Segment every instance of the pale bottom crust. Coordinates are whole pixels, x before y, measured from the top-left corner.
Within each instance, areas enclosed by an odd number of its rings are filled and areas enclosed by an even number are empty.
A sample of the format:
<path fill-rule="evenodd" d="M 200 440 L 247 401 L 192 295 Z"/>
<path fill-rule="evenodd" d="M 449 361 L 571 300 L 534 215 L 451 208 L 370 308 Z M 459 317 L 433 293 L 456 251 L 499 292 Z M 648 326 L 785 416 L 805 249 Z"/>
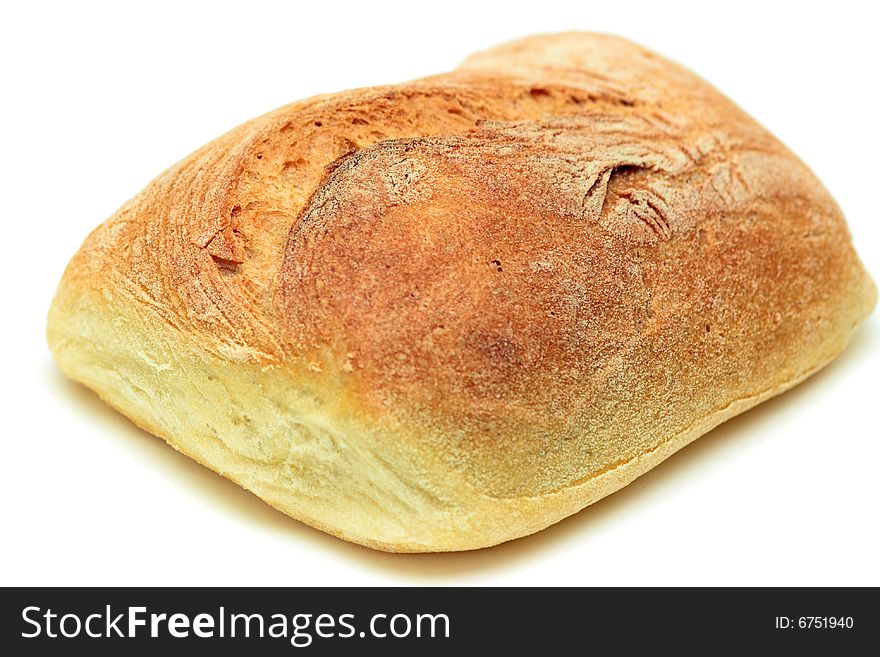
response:
<path fill-rule="evenodd" d="M 374 464 L 368 446 L 363 437 L 345 446 L 344 454 L 356 453 L 359 472 L 354 476 L 344 469 L 354 467 L 334 460 L 316 495 L 295 478 L 326 465 L 328 448 L 324 445 L 318 461 L 313 453 L 305 457 L 309 464 L 290 475 L 291 461 L 266 461 L 248 454 L 247 435 L 231 441 L 229 424 L 209 440 L 192 429 L 197 424 L 181 424 L 181 416 L 186 416 L 187 400 L 161 403 L 148 390 L 158 384 L 142 371 L 120 374 L 120 356 L 126 345 L 95 339 L 96 334 L 109 335 L 90 321 L 86 335 L 68 336 L 52 345 L 64 373 L 94 390 L 102 399 L 144 429 L 160 437 L 177 450 L 250 491 L 280 511 L 308 525 L 351 542 L 389 552 L 438 552 L 480 549 L 538 532 L 629 484 L 679 450 L 728 419 L 788 389 L 825 366 L 844 349 L 855 327 L 837 339 L 816 365 L 775 386 L 734 402 L 692 424 L 689 428 L 625 462 L 610 466 L 606 471 L 553 492 L 534 497 L 500 498 L 485 496 L 451 473 L 436 473 L 445 488 L 429 497 L 411 492 L 422 484 L 409 487 Z M 259 387 L 262 400 L 280 388 L 263 383 L 270 375 L 256 370 L 250 380 L 235 373 L 228 378 L 242 389 Z M 265 417 L 265 427 L 257 421 L 249 429 L 255 436 L 262 430 L 278 433 L 277 418 L 292 414 L 275 400 L 275 421 L 255 408 L 255 417 Z M 177 384 L 185 391 L 194 386 L 202 397 L 215 397 L 192 379 L 192 370 L 184 367 Z M 378 503 L 364 493 L 371 488 L 398 489 Z M 151 357 L 140 352 L 147 363 L 160 370 L 174 366 L 158 364 L 155 351 Z M 165 346 L 160 351 L 179 360 L 183 349 Z M 235 370 L 236 364 L 221 364 L 210 371 Z M 126 344 L 145 344 L 129 334 Z M 243 403 L 246 409 L 258 398 L 244 397 Z"/>

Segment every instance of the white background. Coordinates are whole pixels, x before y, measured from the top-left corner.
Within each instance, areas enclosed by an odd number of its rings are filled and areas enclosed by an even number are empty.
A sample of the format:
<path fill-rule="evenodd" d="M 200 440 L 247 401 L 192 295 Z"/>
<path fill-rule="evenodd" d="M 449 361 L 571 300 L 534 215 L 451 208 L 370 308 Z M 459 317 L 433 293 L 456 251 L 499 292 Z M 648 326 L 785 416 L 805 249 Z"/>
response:
<path fill-rule="evenodd" d="M 237 3 L 36 3 L 3 3 L 0 18 L 2 239 L 2 440 L 0 584 L 183 584 L 252 585 L 351 584 L 795 584 L 880 585 L 878 516 L 880 451 L 877 418 L 878 317 L 868 320 L 839 360 L 800 387 L 726 424 L 612 497 L 533 537 L 479 552 L 447 555 L 389 555 L 348 544 L 295 522 L 137 428 L 56 371 L 44 341 L 45 314 L 63 267 L 88 232 L 172 162 L 242 121 L 301 97 L 353 87 L 400 81 L 449 70 L 472 51 L 534 32 L 579 29 L 620 33 L 681 62 L 714 83 L 794 149 L 818 174 L 841 204 L 867 267 L 880 276 L 880 139 L 878 135 L 878 18 L 869 2 L 799 3 L 550 2 L 367 2 L 271 3 L 250 1 Z"/>

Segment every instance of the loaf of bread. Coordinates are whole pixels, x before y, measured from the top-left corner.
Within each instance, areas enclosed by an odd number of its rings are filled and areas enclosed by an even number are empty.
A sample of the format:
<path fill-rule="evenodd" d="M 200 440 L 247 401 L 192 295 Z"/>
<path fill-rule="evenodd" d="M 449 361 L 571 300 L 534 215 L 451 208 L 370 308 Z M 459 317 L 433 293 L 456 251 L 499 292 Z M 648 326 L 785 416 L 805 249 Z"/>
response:
<path fill-rule="evenodd" d="M 49 315 L 48 341 L 61 369 L 142 427 L 296 519 L 347 540 L 387 551 L 450 551 L 485 547 L 536 532 L 624 486 L 718 424 L 798 383 L 834 358 L 875 304 L 876 290 L 856 255 L 841 211 L 819 181 L 784 145 L 711 86 L 674 63 L 621 38 L 588 34 L 530 37 L 474 55 L 454 72 L 408 83 L 319 96 L 289 105 L 240 126 L 168 169 L 87 238 L 63 275 Z"/>

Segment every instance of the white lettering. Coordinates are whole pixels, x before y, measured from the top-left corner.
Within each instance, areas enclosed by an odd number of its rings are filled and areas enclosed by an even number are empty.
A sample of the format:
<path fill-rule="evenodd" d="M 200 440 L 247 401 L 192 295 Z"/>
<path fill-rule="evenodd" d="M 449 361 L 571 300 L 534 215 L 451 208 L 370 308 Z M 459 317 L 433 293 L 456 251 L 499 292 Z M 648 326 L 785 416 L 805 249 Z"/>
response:
<path fill-rule="evenodd" d="M 138 618 L 138 614 L 147 612 L 145 607 L 129 607 L 129 621 L 128 628 L 129 626 L 128 634 L 129 638 L 135 638 L 137 631 L 137 626 L 146 626 L 146 620 Z"/>
<path fill-rule="evenodd" d="M 28 617 L 29 612 L 33 610 L 40 612 L 40 607 L 29 606 L 22 610 L 22 617 L 25 622 L 29 623 L 35 627 L 36 631 L 29 634 L 23 632 L 21 636 L 24 638 L 33 638 L 38 636 L 41 632 L 41 625 L 36 621 Z"/>

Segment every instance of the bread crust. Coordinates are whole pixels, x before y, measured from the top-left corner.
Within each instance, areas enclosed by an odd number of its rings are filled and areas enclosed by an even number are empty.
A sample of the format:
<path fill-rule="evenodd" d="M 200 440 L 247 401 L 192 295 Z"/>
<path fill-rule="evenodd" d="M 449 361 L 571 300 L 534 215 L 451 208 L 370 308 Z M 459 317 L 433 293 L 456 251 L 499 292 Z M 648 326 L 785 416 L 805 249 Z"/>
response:
<path fill-rule="evenodd" d="M 814 175 L 781 143 L 712 87 L 684 69 L 626 40 L 603 35 L 567 34 L 531 37 L 475 55 L 452 73 L 409 83 L 320 96 L 281 108 L 230 131 L 165 172 L 91 234 L 69 265 L 49 313 L 48 340 L 61 368 L 142 426 L 296 518 L 348 540 L 391 551 L 443 551 L 485 547 L 539 530 L 618 489 L 727 418 L 793 385 L 832 359 L 876 302 L 876 289 L 858 259 L 839 208 Z"/>

